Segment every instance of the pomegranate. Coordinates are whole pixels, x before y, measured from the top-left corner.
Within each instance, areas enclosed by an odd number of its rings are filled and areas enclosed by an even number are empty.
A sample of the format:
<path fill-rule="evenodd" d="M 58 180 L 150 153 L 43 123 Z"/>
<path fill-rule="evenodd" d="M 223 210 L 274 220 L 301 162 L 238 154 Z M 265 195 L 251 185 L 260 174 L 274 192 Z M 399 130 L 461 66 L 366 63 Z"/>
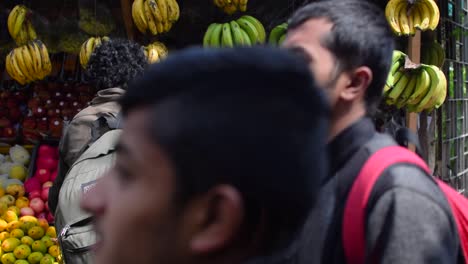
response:
<path fill-rule="evenodd" d="M 39 191 L 41 188 L 41 184 L 38 178 L 34 177 L 32 177 L 27 180 L 26 180 L 24 184 L 25 190 L 28 193 L 30 193 L 34 191 Z"/>
<path fill-rule="evenodd" d="M 30 203 L 30 207 L 32 208 L 34 212 L 38 214 L 44 211 L 45 206 L 44 202 L 41 198 L 37 197 L 32 199 L 31 199 Z"/>
<path fill-rule="evenodd" d="M 29 198 L 31 200 L 35 198 L 39 198 L 40 200 L 41 193 L 40 188 L 39 190 L 35 190 L 30 192 L 29 195 L 28 199 Z"/>
<path fill-rule="evenodd" d="M 49 191 L 50 187 L 46 187 L 48 188 L 43 188 L 41 193 L 41 197 L 43 201 L 48 201 L 49 193 Z"/>

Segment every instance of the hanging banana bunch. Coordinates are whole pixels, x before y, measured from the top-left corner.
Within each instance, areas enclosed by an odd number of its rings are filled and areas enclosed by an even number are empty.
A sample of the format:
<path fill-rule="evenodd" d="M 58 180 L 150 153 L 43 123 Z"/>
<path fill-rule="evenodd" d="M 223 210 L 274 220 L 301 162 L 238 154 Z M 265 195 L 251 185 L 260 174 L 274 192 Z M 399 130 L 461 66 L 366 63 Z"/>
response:
<path fill-rule="evenodd" d="M 284 40 L 285 39 L 288 27 L 288 25 L 287 23 L 283 23 L 273 28 L 270 33 L 269 38 L 269 44 L 276 46 L 277 46 L 281 45 Z"/>
<path fill-rule="evenodd" d="M 414 4 L 410 4 L 407 0 L 390 0 L 387 4 L 385 10 L 385 15 L 390 26 L 394 33 L 400 36 L 404 35 L 406 36 L 415 34 L 417 30 L 423 31 L 434 30 L 437 28 L 440 18 L 440 12 L 436 2 L 433 0 L 415 0 Z"/>
<path fill-rule="evenodd" d="M 95 48 L 99 46 L 104 42 L 109 40 L 110 39 L 106 36 L 105 36 L 101 38 L 99 37 L 92 37 L 87 40 L 82 44 L 79 55 L 80 61 L 81 66 L 85 69 L 91 56 Z"/>
<path fill-rule="evenodd" d="M 169 31 L 172 27 L 175 22 L 178 21 L 180 14 L 179 6 L 176 0 L 134 0 L 132 7 L 132 15 L 134 23 L 137 28 L 140 32 L 144 34 L 148 32 L 154 35 L 165 33 Z"/>
<path fill-rule="evenodd" d="M 219 8 L 223 10 L 227 14 L 231 15 L 238 11 L 245 12 L 247 9 L 248 0 L 213 0 L 214 4 Z"/>
<path fill-rule="evenodd" d="M 250 46 L 264 43 L 266 39 L 266 33 L 264 27 L 261 22 L 252 16 L 244 15 L 238 19 L 223 23 L 212 23 L 208 28 L 204 35 L 203 42 L 203 47 L 223 47 L 246 46 Z"/>
<path fill-rule="evenodd" d="M 425 64 L 435 65 L 436 66 L 440 68 L 442 68 L 444 64 L 445 58 L 445 52 L 441 45 L 438 43 L 434 41 L 434 42 L 427 44 L 428 43 L 423 43 L 421 53 L 421 62 Z"/>
<path fill-rule="evenodd" d="M 157 62 L 167 57 L 168 55 L 168 49 L 163 43 L 156 41 L 143 48 L 144 49 L 144 53 L 148 60 L 148 63 L 152 64 Z"/>
<path fill-rule="evenodd" d="M 51 73 L 52 67 L 47 48 L 40 40 L 34 40 L 27 44 L 14 49 L 6 56 L 6 70 L 9 75 L 19 83 L 22 85 L 43 79 Z"/>
<path fill-rule="evenodd" d="M 23 45 L 37 38 L 36 32 L 29 18 L 31 12 L 26 6 L 22 5 L 18 5 L 13 8 L 8 17 L 7 24 L 9 33 L 18 46 Z"/>
<path fill-rule="evenodd" d="M 440 107 L 445 101 L 447 93 L 447 81 L 445 75 L 437 66 L 433 65 L 422 64 L 414 69 L 405 69 L 405 62 L 407 57 L 402 51 L 394 51 L 392 65 L 390 71 L 384 90 L 385 98 L 385 102 L 390 105 L 394 105 L 399 108 L 406 107 L 411 112 L 421 112 L 425 110 L 429 112 Z"/>

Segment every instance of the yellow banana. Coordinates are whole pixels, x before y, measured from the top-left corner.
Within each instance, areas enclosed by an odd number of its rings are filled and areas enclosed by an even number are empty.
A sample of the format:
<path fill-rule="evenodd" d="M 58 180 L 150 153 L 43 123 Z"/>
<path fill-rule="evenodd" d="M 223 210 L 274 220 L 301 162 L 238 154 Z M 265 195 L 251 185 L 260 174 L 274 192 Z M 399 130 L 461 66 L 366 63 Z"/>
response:
<path fill-rule="evenodd" d="M 26 25 L 28 34 L 28 40 L 35 40 L 37 38 L 37 34 L 35 30 L 30 21 L 27 21 Z"/>
<path fill-rule="evenodd" d="M 147 21 L 148 27 L 151 33 L 151 34 L 156 35 L 158 34 L 158 31 L 156 27 L 156 22 L 151 11 L 148 1 L 145 1 L 144 4 L 144 11 Z"/>
<path fill-rule="evenodd" d="M 168 50 L 166 46 L 161 42 L 156 41 L 152 43 L 153 48 L 155 48 L 157 50 L 158 54 L 161 59 L 167 57 L 168 55 Z"/>
<path fill-rule="evenodd" d="M 148 26 L 144 12 L 143 1 L 144 0 L 135 0 L 132 5 L 132 14 L 133 20 L 138 30 L 142 33 L 146 33 Z"/>
<path fill-rule="evenodd" d="M 35 64 L 31 55 L 26 45 L 25 45 L 21 47 L 21 52 L 28 72 L 31 76 L 33 80 L 35 80 L 37 79 L 36 75 L 37 76 L 38 71 L 36 71 Z"/>
<path fill-rule="evenodd" d="M 20 31 L 26 18 L 27 10 L 27 8 L 23 5 L 17 5 L 12 10 L 8 19 L 8 27 L 10 35 L 15 39 Z M 10 19 L 10 15 L 11 17 L 11 22 Z"/>
<path fill-rule="evenodd" d="M 7 21 L 8 29 L 8 30 L 11 36 L 14 37 L 13 35 L 15 22 L 16 22 L 18 14 L 19 14 L 19 10 L 20 6 L 18 5 L 14 7 L 9 14 Z"/>
<path fill-rule="evenodd" d="M 424 4 L 429 8 L 430 12 L 430 16 L 429 29 L 434 30 L 437 28 L 440 18 L 440 12 L 438 7 L 434 0 L 425 0 L 421 3 Z"/>
<path fill-rule="evenodd" d="M 47 48 L 42 41 L 38 40 L 36 40 L 36 42 L 39 48 L 41 55 L 41 57 L 42 61 L 41 61 L 43 68 L 43 75 L 40 77 L 42 78 L 46 77 L 51 72 L 52 68 Z"/>
<path fill-rule="evenodd" d="M 168 9 L 167 4 L 165 0 L 156 0 L 157 3 L 160 11 L 161 13 L 162 21 L 164 22 L 168 21 Z"/>
<path fill-rule="evenodd" d="M 180 13 L 179 5 L 178 4 L 176 0 L 167 0 L 168 16 L 170 22 L 175 22 L 179 19 Z"/>
<path fill-rule="evenodd" d="M 420 30 L 423 31 L 427 30 L 429 28 L 430 20 L 431 13 L 428 7 L 428 6 L 421 2 L 416 2 L 415 6 L 420 10 L 421 15 L 421 19 Z"/>
<path fill-rule="evenodd" d="M 398 10 L 400 5 L 401 5 L 401 0 L 390 0 L 387 4 L 385 10 L 385 15 L 389 23 L 391 28 L 394 32 L 395 33 L 399 35 L 401 34 L 401 30 L 398 19 L 397 10 Z"/>
<path fill-rule="evenodd" d="M 407 14 L 407 4 L 404 0 L 401 8 L 399 11 L 398 16 L 400 24 L 400 26 L 404 35 L 410 35 L 410 28 L 408 19 Z"/>
<path fill-rule="evenodd" d="M 169 32 L 172 27 L 172 23 L 171 22 L 167 22 L 165 23 L 164 24 L 164 32 Z"/>
<path fill-rule="evenodd" d="M 157 21 L 156 26 L 158 33 L 164 33 L 165 31 L 165 26 L 163 22 L 158 22 Z"/>
<path fill-rule="evenodd" d="M 28 82 L 34 81 L 34 75 L 28 71 L 28 69 L 22 53 L 21 51 L 21 47 L 14 49 L 14 57 L 22 74 L 25 76 Z"/>
<path fill-rule="evenodd" d="M 241 12 L 245 12 L 247 9 L 248 0 L 240 0 L 239 3 L 239 8 Z"/>
<path fill-rule="evenodd" d="M 35 51 L 33 46 L 32 46 L 30 42 L 29 44 L 24 47 L 27 49 L 27 50 L 33 64 L 34 73 L 36 74 L 41 71 L 40 70 L 38 63 L 37 58 L 35 55 Z"/>
<path fill-rule="evenodd" d="M 42 72 L 43 67 L 42 62 L 41 53 L 37 44 L 33 41 L 28 44 L 31 54 L 36 65 L 36 73 L 38 73 Z"/>
<path fill-rule="evenodd" d="M 164 22 L 163 18 L 162 17 L 160 9 L 158 5 L 155 0 L 147 0 L 147 2 L 154 17 L 155 21 L 160 23 Z"/>
<path fill-rule="evenodd" d="M 11 63 L 13 70 L 14 73 L 18 79 L 16 79 L 20 84 L 24 84 L 28 83 L 28 81 L 26 77 L 22 72 L 20 68 L 17 63 L 15 56 L 15 50 L 12 50 L 11 54 L 10 52 L 10 57 Z"/>
<path fill-rule="evenodd" d="M 150 64 L 155 63 L 159 61 L 159 56 L 157 50 L 151 45 L 149 45 L 146 49 L 146 50 L 148 61 Z"/>
<path fill-rule="evenodd" d="M 422 21 L 421 14 L 420 10 L 417 5 L 413 5 L 411 8 L 411 15 L 413 19 L 413 25 L 415 29 L 420 29 L 421 23 Z"/>
<path fill-rule="evenodd" d="M 237 11 L 237 7 L 235 5 L 231 4 L 227 5 L 223 8 L 224 12 L 228 14 L 228 15 L 232 15 L 233 14 Z"/>

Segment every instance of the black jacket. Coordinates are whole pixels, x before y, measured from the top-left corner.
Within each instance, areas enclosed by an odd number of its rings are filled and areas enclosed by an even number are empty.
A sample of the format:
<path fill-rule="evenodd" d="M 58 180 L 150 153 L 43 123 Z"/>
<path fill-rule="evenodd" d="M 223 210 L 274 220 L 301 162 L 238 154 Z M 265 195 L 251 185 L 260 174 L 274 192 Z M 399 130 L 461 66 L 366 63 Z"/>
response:
<path fill-rule="evenodd" d="M 367 208 L 366 231 L 367 249 L 366 256 L 376 257 L 376 263 L 409 263 L 413 264 L 442 263 L 459 263 L 460 259 L 459 242 L 456 229 L 449 206 L 443 194 L 438 188 L 435 181 L 414 165 L 400 164 L 391 167 L 380 177 L 373 189 Z M 331 163 L 330 174 L 323 182 L 316 207 L 311 212 L 298 241 L 299 247 L 299 263 L 346 263 L 342 242 L 342 223 L 344 206 L 349 191 L 354 180 L 370 154 L 383 147 L 396 144 L 390 137 L 376 133 L 372 122 L 368 119 L 364 118 L 343 132 L 330 143 L 329 152 Z"/>

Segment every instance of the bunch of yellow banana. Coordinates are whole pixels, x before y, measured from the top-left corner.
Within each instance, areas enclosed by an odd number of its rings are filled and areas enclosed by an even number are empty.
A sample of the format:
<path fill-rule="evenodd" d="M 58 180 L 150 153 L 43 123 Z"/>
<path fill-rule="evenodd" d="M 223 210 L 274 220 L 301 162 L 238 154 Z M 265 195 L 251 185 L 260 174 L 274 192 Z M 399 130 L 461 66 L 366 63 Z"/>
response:
<path fill-rule="evenodd" d="M 143 48 L 144 52 L 147 58 L 148 58 L 148 62 L 151 64 L 155 63 L 167 57 L 168 55 L 168 49 L 163 43 L 156 41 Z"/>
<path fill-rule="evenodd" d="M 445 60 L 445 52 L 442 46 L 438 43 L 434 41 L 428 44 L 427 43 L 423 43 L 421 51 L 421 62 L 425 64 L 435 65 L 436 66 L 440 68 L 442 68 L 444 64 Z"/>
<path fill-rule="evenodd" d="M 106 36 L 102 37 L 92 37 L 87 40 L 82 44 L 81 49 L 79 55 L 80 63 L 83 68 L 87 68 L 86 67 L 91 56 L 95 48 L 101 45 L 102 42 L 107 41 L 110 39 Z"/>
<path fill-rule="evenodd" d="M 6 69 L 9 75 L 19 83 L 22 85 L 35 81 L 43 79 L 51 73 L 52 67 L 48 52 L 46 46 L 39 40 L 34 40 L 25 45 L 16 48 L 9 53 L 6 58 Z"/>
<path fill-rule="evenodd" d="M 214 23 L 209 26 L 203 38 L 203 47 L 223 47 L 246 46 L 250 46 L 264 43 L 266 39 L 266 32 L 261 22 L 252 16 L 245 15 L 240 18 L 239 19 L 224 23 Z"/>
<path fill-rule="evenodd" d="M 23 45 L 27 43 L 32 40 L 36 40 L 37 36 L 36 32 L 32 25 L 30 20 L 28 17 L 30 12 L 25 5 L 18 5 L 13 8 L 8 17 L 7 23 L 8 25 L 8 30 L 11 36 L 15 41 L 17 45 Z"/>
<path fill-rule="evenodd" d="M 133 20 L 137 28 L 141 33 L 145 33 L 149 32 L 153 35 L 155 35 L 167 32 L 172 28 L 172 26 L 179 18 L 180 13 L 179 6 L 176 0 L 134 0 L 132 7 L 132 14 Z"/>
<path fill-rule="evenodd" d="M 269 38 L 269 43 L 272 45 L 276 46 L 281 45 L 284 40 L 285 39 L 288 27 L 288 23 L 283 23 L 273 28 L 270 33 Z"/>
<path fill-rule="evenodd" d="M 447 92 L 447 81 L 445 75 L 437 66 L 433 65 L 422 64 L 418 67 L 414 69 L 405 69 L 405 63 L 407 56 L 403 53 L 399 51 L 394 51 L 392 64 L 384 91 L 386 99 L 386 103 L 390 105 L 395 105 L 399 108 L 406 107 L 411 112 L 421 112 L 425 110 L 429 112 L 441 106 L 445 100 Z"/>
<path fill-rule="evenodd" d="M 231 15 L 239 10 L 244 13 L 247 9 L 248 0 L 213 0 L 214 4 L 228 14 Z"/>
<path fill-rule="evenodd" d="M 440 18 L 440 12 L 436 2 L 433 0 L 415 0 L 413 5 L 407 0 L 390 0 L 387 4 L 385 10 L 385 15 L 393 32 L 399 36 L 404 35 L 414 35 L 417 29 L 423 31 L 430 30 L 434 30 L 437 28 Z"/>

